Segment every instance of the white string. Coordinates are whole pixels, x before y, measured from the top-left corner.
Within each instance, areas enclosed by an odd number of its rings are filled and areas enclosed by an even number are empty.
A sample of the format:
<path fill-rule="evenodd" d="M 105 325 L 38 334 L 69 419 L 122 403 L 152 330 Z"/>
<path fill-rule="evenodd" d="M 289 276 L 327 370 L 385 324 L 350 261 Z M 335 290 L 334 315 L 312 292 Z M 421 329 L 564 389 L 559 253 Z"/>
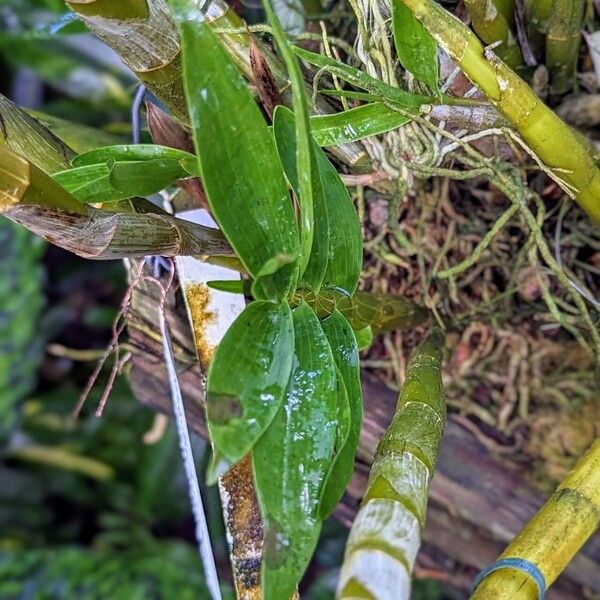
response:
<path fill-rule="evenodd" d="M 221 600 L 220 588 L 205 515 L 189 434 L 183 401 L 177 377 L 170 338 L 163 310 L 159 314 L 164 354 L 171 394 L 180 447 L 195 524 L 195 533 L 200 555 L 204 568 L 206 583 L 213 600 Z"/>

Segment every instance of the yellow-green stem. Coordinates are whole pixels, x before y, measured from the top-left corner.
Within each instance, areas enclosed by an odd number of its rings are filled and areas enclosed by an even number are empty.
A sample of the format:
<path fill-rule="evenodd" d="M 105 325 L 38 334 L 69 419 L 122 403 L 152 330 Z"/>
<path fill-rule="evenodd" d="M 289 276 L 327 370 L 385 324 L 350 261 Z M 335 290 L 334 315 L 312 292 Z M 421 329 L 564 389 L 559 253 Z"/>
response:
<path fill-rule="evenodd" d="M 526 12 L 528 23 L 530 23 L 531 27 L 542 33 L 546 33 L 548 28 L 548 23 L 552 13 L 552 8 L 553 0 L 526 0 L 525 4 L 526 6 Z"/>
<path fill-rule="evenodd" d="M 496 107 L 515 128 L 540 160 L 564 183 L 570 194 L 596 223 L 600 223 L 600 171 L 588 151 L 587 147 L 563 121 L 537 97 L 530 87 L 491 51 L 485 49 L 473 32 L 433 0 L 403 0 L 434 37 L 443 50 L 455 61 L 469 78 Z"/>
<path fill-rule="evenodd" d="M 552 7 L 552 13 L 549 20 L 549 25 L 546 37 L 546 65 L 550 71 L 550 91 L 555 94 L 563 94 L 573 88 L 581 36 L 581 28 L 584 16 L 585 0 L 553 0 Z"/>
<path fill-rule="evenodd" d="M 543 575 L 547 586 L 551 585 L 586 541 L 600 525 L 600 440 L 597 440 L 542 508 L 517 536 L 501 555 L 499 559 L 512 557 L 524 559 L 536 565 Z M 538 590 L 532 579 L 521 571 L 509 568 L 492 572 L 478 585 L 470 600 L 535 600 L 538 596 Z"/>
<path fill-rule="evenodd" d="M 515 20 L 514 12 L 515 14 L 515 0 L 494 0 L 495 5 L 511 28 L 514 24 Z"/>
<path fill-rule="evenodd" d="M 510 21 L 505 16 L 500 7 L 498 0 L 464 0 L 471 20 L 471 26 L 486 45 L 501 44 L 494 49 L 498 56 L 513 69 L 523 64 L 521 52 L 511 29 Z"/>

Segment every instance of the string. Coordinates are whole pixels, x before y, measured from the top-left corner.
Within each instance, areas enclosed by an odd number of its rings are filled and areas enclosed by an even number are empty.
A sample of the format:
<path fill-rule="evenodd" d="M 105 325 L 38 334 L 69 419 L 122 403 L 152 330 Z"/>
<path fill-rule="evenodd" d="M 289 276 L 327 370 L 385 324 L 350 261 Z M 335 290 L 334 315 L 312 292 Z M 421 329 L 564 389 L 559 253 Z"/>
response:
<path fill-rule="evenodd" d="M 498 560 L 479 573 L 475 579 L 472 586 L 472 592 L 474 592 L 484 579 L 493 572 L 503 569 L 513 569 L 524 572 L 535 584 L 538 590 L 538 600 L 544 600 L 546 585 L 545 577 L 538 567 L 533 563 L 525 559 L 516 557 L 506 557 Z"/>

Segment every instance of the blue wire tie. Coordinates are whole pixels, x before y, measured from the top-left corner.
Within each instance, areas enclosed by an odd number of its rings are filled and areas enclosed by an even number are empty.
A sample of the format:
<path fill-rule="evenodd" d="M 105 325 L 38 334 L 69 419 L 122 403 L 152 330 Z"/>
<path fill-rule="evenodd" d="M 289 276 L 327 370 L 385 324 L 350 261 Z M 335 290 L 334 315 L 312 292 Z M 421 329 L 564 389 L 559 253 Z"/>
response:
<path fill-rule="evenodd" d="M 522 558 L 514 558 L 510 557 L 497 560 L 497 561 L 480 572 L 475 579 L 472 586 L 472 594 L 485 578 L 493 572 L 503 569 L 514 569 L 522 572 L 529 576 L 536 586 L 538 590 L 538 600 L 544 600 L 546 589 L 545 577 L 538 567 L 534 563 Z"/>

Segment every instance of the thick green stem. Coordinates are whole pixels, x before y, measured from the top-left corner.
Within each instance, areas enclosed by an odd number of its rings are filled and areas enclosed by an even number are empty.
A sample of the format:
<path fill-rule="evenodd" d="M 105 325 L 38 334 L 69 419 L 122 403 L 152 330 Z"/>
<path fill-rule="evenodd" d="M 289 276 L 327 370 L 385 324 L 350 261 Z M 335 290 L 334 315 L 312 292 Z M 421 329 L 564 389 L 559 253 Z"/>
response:
<path fill-rule="evenodd" d="M 545 37 L 549 27 L 549 21 L 552 11 L 552 4 L 553 0 L 525 0 L 525 22 L 528 40 L 530 45 L 536 56 L 543 54 L 545 43 Z"/>
<path fill-rule="evenodd" d="M 547 586 L 552 584 L 587 540 L 596 530 L 600 524 L 600 440 L 597 440 L 547 502 L 505 550 L 499 558 L 522 558 L 536 565 L 543 575 Z M 538 589 L 531 577 L 522 571 L 510 568 L 493 571 L 479 585 L 470 600 L 535 600 L 538 596 Z"/>
<path fill-rule="evenodd" d="M 485 49 L 475 34 L 433 0 L 403 0 L 434 37 L 442 49 L 453 58 L 469 78 L 496 107 L 515 128 L 540 160 L 552 171 L 555 178 L 563 181 L 569 192 L 593 220 L 600 224 L 600 172 L 589 153 L 587 147 L 563 121 L 537 97 L 530 87 L 491 51 Z"/>
<path fill-rule="evenodd" d="M 181 69 L 181 49 L 176 25 L 164 0 L 135 0 L 136 9 L 123 14 L 123 0 L 66 0 L 66 4 L 79 16 L 98 37 L 115 50 L 123 60 L 161 101 L 184 123 L 188 121 Z M 209 6 L 206 18 L 218 35 L 224 46 L 232 56 L 237 66 L 247 79 L 254 80 L 250 60 L 250 35 L 245 28 L 244 22 L 221 0 L 213 0 Z M 365 167 L 366 156 L 361 146 L 350 143 L 332 150 L 341 161 L 362 171 Z M 266 46 L 255 40 L 267 60 L 279 88 L 283 90 L 289 87 L 287 74 L 281 62 Z M 325 100 L 319 99 L 317 106 L 317 114 L 327 114 L 333 112 Z M 283 93 L 284 99 L 289 105 L 291 99 L 289 93 Z M 142 10 L 143 3 L 147 7 Z"/>
<path fill-rule="evenodd" d="M 494 0 L 494 4 L 497 9 L 501 14 L 509 25 L 511 28 L 514 24 L 515 20 L 515 0 Z"/>
<path fill-rule="evenodd" d="M 537 31 L 543 33 L 547 33 L 549 25 L 549 21 L 552 11 L 553 0 L 526 0 L 525 5 L 528 24 Z"/>
<path fill-rule="evenodd" d="M 372 467 L 366 493 L 351 530 L 341 571 L 337 598 L 348 600 L 381 600 L 394 597 L 398 600 L 408 600 L 410 594 L 411 572 L 421 539 L 421 531 L 424 525 L 429 484 L 433 473 L 445 421 L 446 412 L 441 377 L 443 337 L 438 331 L 428 337 L 417 349 L 409 362 L 406 379 L 400 395 L 393 420 L 379 443 Z"/>
<path fill-rule="evenodd" d="M 564 94 L 573 88 L 581 38 L 581 28 L 583 20 L 585 5 L 585 0 L 553 0 L 552 7 L 552 13 L 549 20 L 549 25 L 546 37 L 546 64 L 550 71 L 550 91 L 555 94 Z"/>
<path fill-rule="evenodd" d="M 521 52 L 511 29 L 510 22 L 500 8 L 498 0 L 465 0 L 465 5 L 468 11 L 473 29 L 486 45 L 492 45 L 500 42 L 499 46 L 495 47 L 495 51 L 500 58 L 506 62 L 511 68 L 515 68 L 523 64 Z"/>

